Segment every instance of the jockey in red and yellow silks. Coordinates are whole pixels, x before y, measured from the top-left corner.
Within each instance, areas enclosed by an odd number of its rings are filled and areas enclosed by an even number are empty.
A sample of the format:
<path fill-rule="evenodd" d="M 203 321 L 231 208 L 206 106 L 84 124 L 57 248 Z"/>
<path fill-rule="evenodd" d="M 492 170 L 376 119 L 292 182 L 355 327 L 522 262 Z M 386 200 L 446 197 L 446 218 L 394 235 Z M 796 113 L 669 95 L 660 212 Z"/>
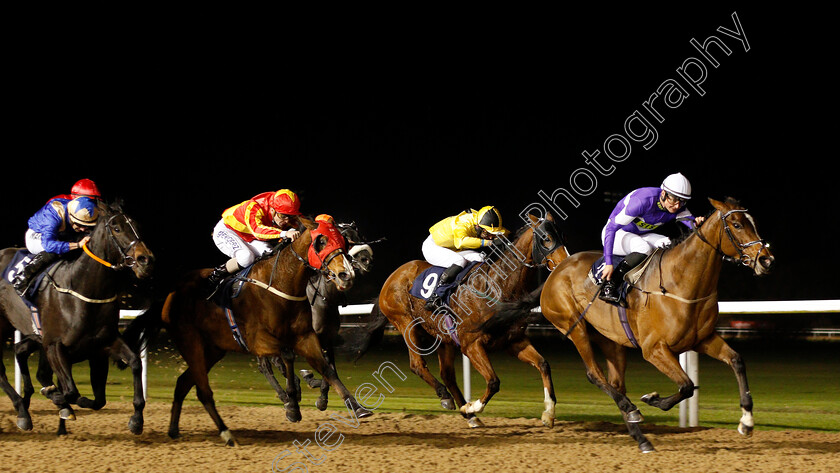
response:
<path fill-rule="evenodd" d="M 287 189 L 282 189 L 275 192 L 262 193 L 246 201 L 226 209 L 213 231 L 213 240 L 220 251 L 230 258 L 226 263 L 215 268 L 209 278 L 212 292 L 218 287 L 218 283 L 228 275 L 253 264 L 256 258 L 267 252 L 282 238 L 296 239 L 300 234 L 299 230 L 300 200 L 295 193 Z"/>

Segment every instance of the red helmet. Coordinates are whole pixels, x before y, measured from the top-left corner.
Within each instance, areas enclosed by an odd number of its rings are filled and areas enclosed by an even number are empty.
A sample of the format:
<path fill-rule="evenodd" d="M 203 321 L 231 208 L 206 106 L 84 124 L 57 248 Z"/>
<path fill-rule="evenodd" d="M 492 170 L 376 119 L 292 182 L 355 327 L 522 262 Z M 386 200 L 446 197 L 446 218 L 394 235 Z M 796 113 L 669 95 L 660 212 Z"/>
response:
<path fill-rule="evenodd" d="M 270 206 L 279 213 L 287 215 L 301 215 L 300 208 L 300 201 L 297 195 L 293 192 L 287 189 L 281 189 L 274 193 L 270 200 Z"/>
<path fill-rule="evenodd" d="M 96 185 L 93 180 L 87 179 L 81 179 L 75 183 L 71 190 L 71 194 L 74 198 L 82 196 L 88 197 L 101 198 L 101 195 Z"/>

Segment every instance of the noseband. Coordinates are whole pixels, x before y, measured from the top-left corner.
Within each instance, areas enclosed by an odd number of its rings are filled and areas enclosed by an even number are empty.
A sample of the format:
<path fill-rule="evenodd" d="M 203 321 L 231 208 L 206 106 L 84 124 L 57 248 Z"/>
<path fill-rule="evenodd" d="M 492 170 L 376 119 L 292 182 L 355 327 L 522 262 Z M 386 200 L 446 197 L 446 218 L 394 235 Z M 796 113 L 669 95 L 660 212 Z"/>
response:
<path fill-rule="evenodd" d="M 550 272 L 555 268 L 550 267 L 548 256 L 557 249 L 565 244 L 564 239 L 554 224 L 548 220 L 542 219 L 540 224 L 534 228 L 532 252 L 532 257 L 536 261 L 535 255 L 540 255 L 540 265 L 544 264 Z M 545 242 L 550 242 L 549 248 L 542 244 Z"/>
<path fill-rule="evenodd" d="M 754 268 L 758 261 L 758 257 L 770 245 L 762 239 L 760 239 L 744 243 L 737 242 L 726 219 L 734 213 L 747 213 L 748 209 L 734 209 L 724 213 L 718 211 L 721 215 L 720 219 L 722 224 L 721 229 L 721 234 L 725 233 L 730 242 L 738 254 L 737 258 L 726 254 L 721 249 L 722 243 L 716 247 L 704 237 L 697 226 L 694 227 L 694 232 L 702 241 L 710 246 L 728 262 Z M 754 260 L 743 251 L 754 245 L 761 245 Z M 722 235 L 719 241 L 723 242 Z"/>

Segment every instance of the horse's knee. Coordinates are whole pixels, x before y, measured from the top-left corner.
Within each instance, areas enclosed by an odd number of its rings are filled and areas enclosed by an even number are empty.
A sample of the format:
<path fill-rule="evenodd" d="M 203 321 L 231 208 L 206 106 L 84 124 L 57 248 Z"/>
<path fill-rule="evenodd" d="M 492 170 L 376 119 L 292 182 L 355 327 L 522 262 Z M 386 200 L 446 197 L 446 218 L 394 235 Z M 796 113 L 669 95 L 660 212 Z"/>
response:
<path fill-rule="evenodd" d="M 744 373 L 746 369 L 745 364 L 742 357 L 738 353 L 734 353 L 734 354 L 730 360 L 730 364 L 736 373 Z"/>
<path fill-rule="evenodd" d="M 550 367 L 549 363 L 545 360 L 543 358 L 537 365 L 538 370 L 542 373 L 550 373 Z"/>
<path fill-rule="evenodd" d="M 683 399 L 692 397 L 694 395 L 695 387 L 694 383 L 689 379 L 688 382 L 684 384 L 679 387 L 679 394 Z"/>

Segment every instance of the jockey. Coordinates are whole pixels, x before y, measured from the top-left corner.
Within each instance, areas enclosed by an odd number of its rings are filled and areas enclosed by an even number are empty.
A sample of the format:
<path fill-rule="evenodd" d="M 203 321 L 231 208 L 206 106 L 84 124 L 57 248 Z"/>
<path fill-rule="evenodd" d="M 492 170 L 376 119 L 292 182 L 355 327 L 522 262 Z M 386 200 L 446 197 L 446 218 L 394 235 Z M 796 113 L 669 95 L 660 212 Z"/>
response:
<path fill-rule="evenodd" d="M 77 197 L 71 200 L 61 197 L 52 199 L 29 219 L 25 240 L 26 246 L 30 253 L 34 255 L 32 261 L 15 278 L 12 284 L 18 294 L 23 295 L 26 291 L 34 276 L 65 253 L 83 247 L 91 238 L 85 234 L 80 240 L 78 235 L 88 233 L 92 227 L 96 225 L 99 214 L 97 202 L 89 197 Z"/>
<path fill-rule="evenodd" d="M 492 206 L 486 206 L 478 210 L 465 211 L 455 216 L 448 217 L 440 221 L 430 228 L 430 234 L 422 244 L 422 252 L 426 261 L 433 265 L 447 268 L 440 277 L 437 286 L 450 283 L 469 262 L 483 261 L 485 255 L 475 250 L 493 245 L 496 237 L 509 232 L 502 226 L 502 220 L 499 210 Z M 427 310 L 433 310 L 439 302 L 439 296 L 433 293 L 426 303 Z"/>
<path fill-rule="evenodd" d="M 690 228 L 700 224 L 705 217 L 693 217 L 685 205 L 691 197 L 691 184 L 680 172 L 667 176 L 660 187 L 648 187 L 635 190 L 623 198 L 615 207 L 602 231 L 602 242 L 604 246 L 604 268 L 602 272 L 604 283 L 599 297 L 606 302 L 624 304 L 619 294 L 618 287 L 628 271 L 640 263 L 657 248 L 661 248 L 670 244 L 670 238 L 652 232 L 663 224 L 677 219 Z M 624 260 L 615 268 L 613 255 L 626 255 Z"/>
<path fill-rule="evenodd" d="M 273 248 L 274 244 L 285 238 L 294 241 L 300 234 L 299 230 L 300 200 L 295 193 L 287 189 L 282 189 L 275 192 L 265 192 L 225 210 L 213 231 L 213 241 L 222 253 L 231 258 L 225 263 L 215 268 L 208 279 L 214 294 L 220 283 L 225 277 L 253 264 L 256 259 Z"/>

